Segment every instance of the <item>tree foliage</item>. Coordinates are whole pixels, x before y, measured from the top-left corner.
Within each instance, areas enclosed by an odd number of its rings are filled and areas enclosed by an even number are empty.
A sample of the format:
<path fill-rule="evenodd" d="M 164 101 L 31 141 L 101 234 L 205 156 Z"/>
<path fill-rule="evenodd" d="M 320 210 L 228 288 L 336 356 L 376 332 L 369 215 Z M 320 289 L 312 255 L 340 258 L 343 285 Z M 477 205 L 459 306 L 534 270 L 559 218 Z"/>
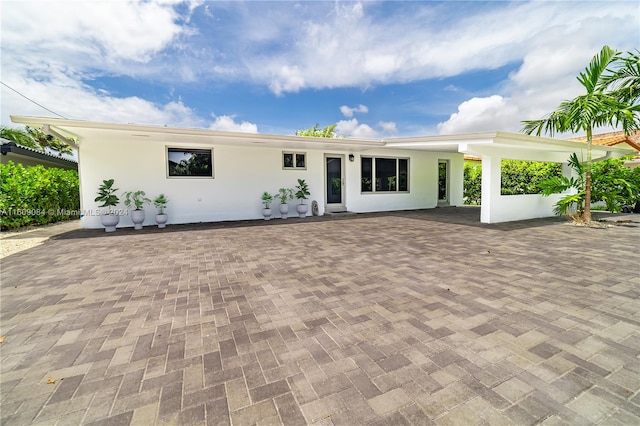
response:
<path fill-rule="evenodd" d="M 300 136 L 322 137 L 325 138 L 337 138 L 339 137 L 335 131 L 337 124 L 328 125 L 320 128 L 317 122 L 314 126 L 308 129 L 298 130 L 295 131 L 295 135 Z"/>
<path fill-rule="evenodd" d="M 44 149 L 32 139 L 30 135 L 21 129 L 2 126 L 0 129 L 0 137 L 14 142 L 19 145 L 38 150 L 43 151 Z"/>
<path fill-rule="evenodd" d="M 472 161 L 467 161 L 464 165 L 464 184 L 463 189 L 464 203 L 471 205 L 481 205 L 481 182 L 482 168 L 480 162 Z"/>
<path fill-rule="evenodd" d="M 51 135 L 47 134 L 40 130 L 26 126 L 26 131 L 37 144 L 44 150 L 48 149 L 55 152 L 60 156 L 64 154 L 72 154 L 73 150 L 70 146 Z"/>
<path fill-rule="evenodd" d="M 640 169 L 634 169 L 624 166 L 624 159 L 617 158 L 594 163 L 592 170 L 592 180 L 591 203 L 602 202 L 608 211 L 619 212 L 624 206 L 633 205 L 640 199 Z M 554 212 L 559 215 L 571 213 L 575 210 L 580 216 L 584 212 L 586 201 L 585 181 L 586 177 L 586 165 L 580 162 L 574 152 L 569 159 L 569 165 L 573 170 L 575 176 L 570 177 L 562 176 L 549 178 L 539 184 L 545 196 L 562 192 L 572 189 L 573 193 L 566 195 L 559 200 L 554 207 Z"/>
<path fill-rule="evenodd" d="M 51 150 L 59 156 L 65 154 L 72 154 L 73 150 L 69 145 L 50 135 L 46 134 L 40 130 L 26 126 L 25 130 L 3 126 L 0 129 L 0 137 L 13 141 L 22 146 L 42 151 Z"/>
<path fill-rule="evenodd" d="M 562 171 L 562 165 L 558 163 L 526 161 L 520 160 L 503 160 L 501 163 L 501 195 L 537 194 L 543 192 L 539 187 L 539 183 L 552 176 L 560 176 Z M 482 167 L 480 162 L 470 161 L 466 161 L 464 167 L 464 200 L 465 204 L 477 205 L 481 204 L 481 189 Z"/>
<path fill-rule="evenodd" d="M 45 224 L 79 217 L 79 181 L 77 171 L 54 168 L 46 168 L 40 165 L 27 167 L 10 161 L 6 164 L 0 164 L 0 225 L 3 230 L 16 228 L 33 224 Z"/>
<path fill-rule="evenodd" d="M 560 163 L 514 160 L 503 160 L 501 166 L 501 195 L 537 194 L 542 192 L 538 184 L 549 177 L 562 175 L 562 166 Z"/>
<path fill-rule="evenodd" d="M 640 105 L 638 105 L 638 80 L 634 78 L 638 71 L 638 56 L 631 53 L 625 58 L 618 52 L 608 46 L 604 46 L 599 53 L 595 55 L 589 64 L 577 78 L 585 90 L 584 94 L 573 99 L 561 102 L 558 108 L 542 119 L 523 121 L 523 132 L 540 136 L 543 132 L 551 136 L 555 134 L 568 132 L 577 133 L 585 132 L 587 137 L 587 160 L 585 166 L 584 190 L 585 194 L 585 205 L 582 217 L 586 222 L 591 220 L 590 210 L 592 183 L 592 134 L 594 128 L 605 126 L 622 127 L 626 134 L 640 128 Z"/>
<path fill-rule="evenodd" d="M 592 202 L 604 202 L 607 210 L 617 212 L 626 206 L 631 206 L 640 200 L 640 168 L 637 167 L 633 169 L 624 165 L 625 160 L 632 157 L 609 159 L 605 161 L 594 163 L 592 172 L 593 176 Z"/>
<path fill-rule="evenodd" d="M 637 103 L 640 98 L 640 51 L 636 49 L 635 53 L 631 51 L 627 52 L 627 57 L 621 58 L 615 66 L 608 70 L 609 74 L 602 79 L 600 87 L 605 90 L 609 88 L 617 98 L 632 105 Z"/>

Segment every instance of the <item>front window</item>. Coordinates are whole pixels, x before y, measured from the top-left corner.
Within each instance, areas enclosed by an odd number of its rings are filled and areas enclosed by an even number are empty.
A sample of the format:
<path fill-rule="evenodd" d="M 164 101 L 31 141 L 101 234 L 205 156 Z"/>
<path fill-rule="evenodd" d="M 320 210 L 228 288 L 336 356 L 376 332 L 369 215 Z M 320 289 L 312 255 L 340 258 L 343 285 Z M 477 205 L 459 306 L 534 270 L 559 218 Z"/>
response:
<path fill-rule="evenodd" d="M 171 178 L 176 177 L 182 177 L 186 178 L 193 177 L 213 178 L 213 158 L 211 149 L 172 148 L 167 148 L 167 176 Z"/>
<path fill-rule="evenodd" d="M 283 152 L 283 169 L 306 169 L 306 153 L 300 152 Z"/>
<path fill-rule="evenodd" d="M 408 192 L 409 188 L 409 176 L 408 174 L 409 160 L 405 158 L 371 157 L 361 157 L 361 192 Z"/>

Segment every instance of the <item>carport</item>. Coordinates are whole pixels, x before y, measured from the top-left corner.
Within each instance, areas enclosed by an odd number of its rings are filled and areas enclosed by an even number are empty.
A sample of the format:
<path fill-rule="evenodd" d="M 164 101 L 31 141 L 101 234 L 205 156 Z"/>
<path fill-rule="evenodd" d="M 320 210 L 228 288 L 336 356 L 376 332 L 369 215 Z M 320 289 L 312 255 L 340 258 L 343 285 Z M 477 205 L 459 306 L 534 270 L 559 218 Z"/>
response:
<path fill-rule="evenodd" d="M 571 171 L 567 163 L 569 156 L 575 152 L 580 159 L 587 159 L 587 145 L 581 142 L 553 139 L 506 132 L 485 132 L 459 135 L 445 135 L 426 137 L 402 138 L 385 140 L 387 146 L 461 153 L 482 158 L 482 194 L 481 223 L 496 223 L 553 216 L 553 205 L 565 194 L 557 194 L 547 197 L 537 194 L 513 195 L 501 195 L 501 163 L 503 159 L 534 161 L 555 162 L 563 164 L 563 174 L 570 177 Z M 592 145 L 593 162 L 633 154 L 634 150 L 630 148 Z"/>

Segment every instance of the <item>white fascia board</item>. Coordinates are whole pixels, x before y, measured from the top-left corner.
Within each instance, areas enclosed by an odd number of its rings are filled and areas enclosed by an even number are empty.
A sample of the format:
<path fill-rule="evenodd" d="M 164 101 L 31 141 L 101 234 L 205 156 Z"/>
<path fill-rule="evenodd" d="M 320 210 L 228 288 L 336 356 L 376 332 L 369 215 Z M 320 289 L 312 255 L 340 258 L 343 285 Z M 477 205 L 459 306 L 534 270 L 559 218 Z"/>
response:
<path fill-rule="evenodd" d="M 452 140 L 446 141 L 438 140 L 432 141 L 416 140 L 414 141 L 387 141 L 385 144 L 386 147 L 401 148 L 422 148 L 431 147 L 435 148 L 440 147 L 446 148 L 455 147 L 459 147 L 463 145 L 480 144 L 489 144 L 493 142 L 492 140 Z"/>
<path fill-rule="evenodd" d="M 69 133 L 82 136 L 82 129 L 110 132 L 129 132 L 133 135 L 142 136 L 149 134 L 186 136 L 190 137 L 217 138 L 218 140 L 235 141 L 239 140 L 265 144 L 274 143 L 294 143 L 315 146 L 319 148 L 328 146 L 347 149 L 351 147 L 384 147 L 384 142 L 370 139 L 358 139 L 322 138 L 305 136 L 264 134 L 220 131 L 205 129 L 192 129 L 147 125 L 110 123 L 43 117 L 34 117 L 11 115 L 11 120 L 16 123 L 44 126 L 48 125 Z"/>
<path fill-rule="evenodd" d="M 565 152 L 572 152 L 576 150 L 587 150 L 587 144 L 583 142 L 555 139 L 528 135 L 513 133 L 499 132 L 494 143 L 516 149 L 520 148 L 523 149 L 545 150 Z M 621 155 L 625 155 L 633 153 L 633 149 L 621 147 L 614 147 L 592 144 L 592 150 L 596 151 L 617 153 Z"/>

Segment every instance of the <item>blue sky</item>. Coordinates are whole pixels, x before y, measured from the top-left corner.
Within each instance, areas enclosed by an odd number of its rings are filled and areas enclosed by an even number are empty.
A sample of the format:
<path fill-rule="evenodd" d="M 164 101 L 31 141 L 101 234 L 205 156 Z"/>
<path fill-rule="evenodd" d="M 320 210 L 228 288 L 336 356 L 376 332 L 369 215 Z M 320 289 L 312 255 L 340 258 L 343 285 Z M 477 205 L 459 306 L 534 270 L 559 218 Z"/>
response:
<path fill-rule="evenodd" d="M 1 124 L 11 126 L 9 114 L 56 116 L 13 92 L 8 86 L 65 118 L 293 135 L 294 130 L 337 123 L 339 133 L 351 137 L 380 138 L 496 130 L 519 131 L 521 120 L 539 118 L 564 100 L 581 93 L 575 77 L 605 43 L 623 52 L 640 47 L 640 4 L 636 1 L 437 2 L 433 1 L 384 2 L 282 1 L 227 2 L 197 1 L 21 1 L 1 2 L 2 69 Z"/>

